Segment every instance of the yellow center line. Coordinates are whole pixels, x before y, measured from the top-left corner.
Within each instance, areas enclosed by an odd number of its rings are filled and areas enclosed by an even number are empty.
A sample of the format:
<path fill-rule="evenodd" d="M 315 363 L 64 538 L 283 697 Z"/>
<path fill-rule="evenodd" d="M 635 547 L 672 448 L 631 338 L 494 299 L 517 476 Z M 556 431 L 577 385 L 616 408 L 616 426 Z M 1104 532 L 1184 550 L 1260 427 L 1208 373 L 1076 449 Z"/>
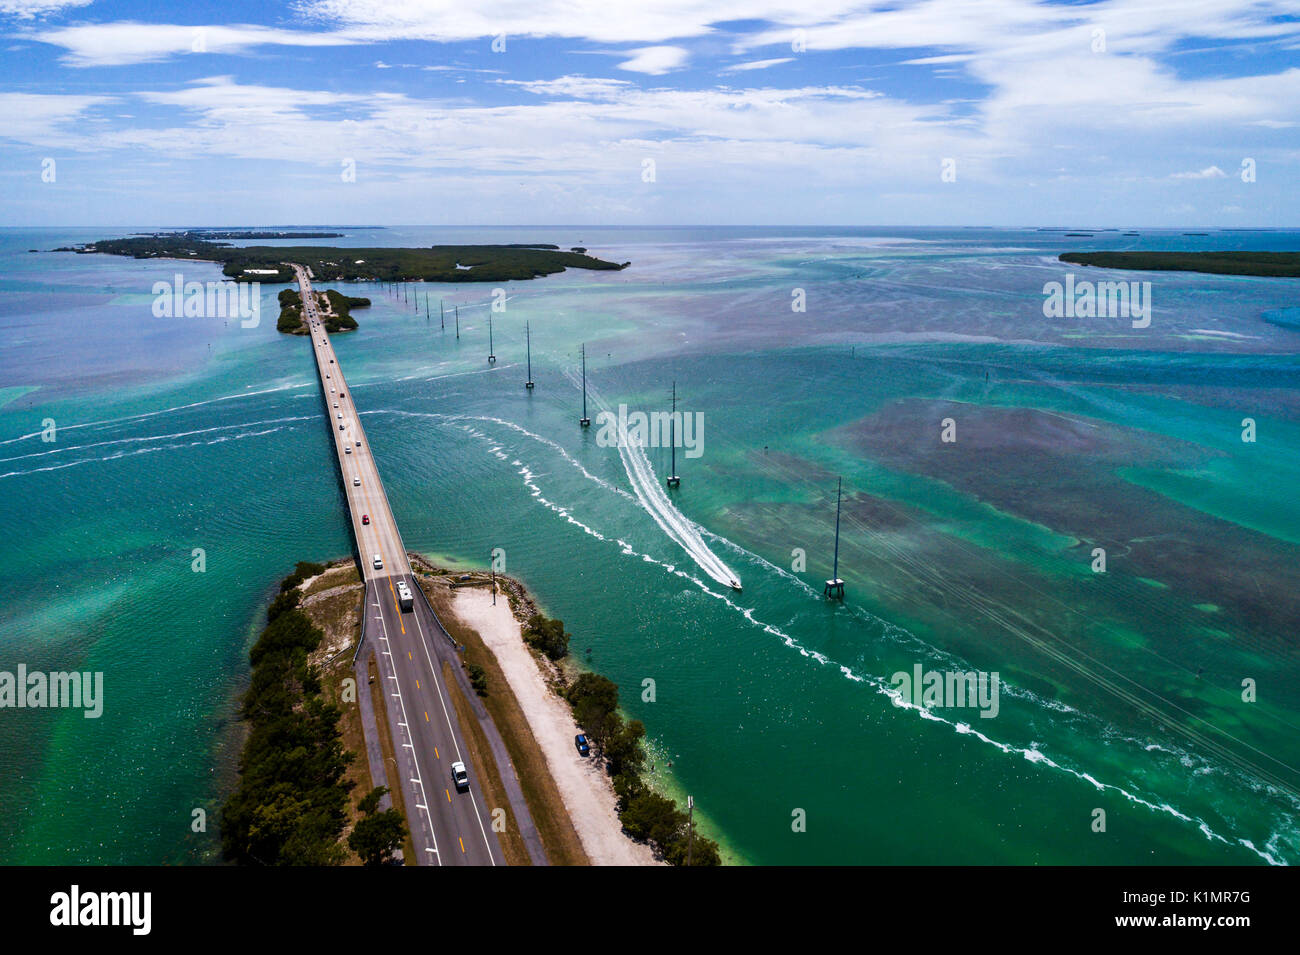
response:
<path fill-rule="evenodd" d="M 445 789 L 445 792 L 447 796 L 449 803 L 451 802 L 451 799 L 449 791 Z"/>
<path fill-rule="evenodd" d="M 458 838 L 463 855 L 465 852 L 465 846 L 464 848 L 463 838 L 459 837 Z"/>
<path fill-rule="evenodd" d="M 394 585 L 390 576 L 389 580 L 390 592 L 396 609 L 398 613 L 399 624 L 403 635 L 405 634 L 405 630 L 400 607 L 397 602 Z"/>
<path fill-rule="evenodd" d="M 429 718 L 427 712 L 428 711 L 424 711 L 424 715 L 427 723 L 428 721 L 429 723 Z"/>
<path fill-rule="evenodd" d="M 435 749 L 435 757 L 439 759 L 440 759 L 440 755 L 438 750 L 436 746 Z M 426 714 L 426 720 L 428 719 L 427 715 L 427 711 Z"/>

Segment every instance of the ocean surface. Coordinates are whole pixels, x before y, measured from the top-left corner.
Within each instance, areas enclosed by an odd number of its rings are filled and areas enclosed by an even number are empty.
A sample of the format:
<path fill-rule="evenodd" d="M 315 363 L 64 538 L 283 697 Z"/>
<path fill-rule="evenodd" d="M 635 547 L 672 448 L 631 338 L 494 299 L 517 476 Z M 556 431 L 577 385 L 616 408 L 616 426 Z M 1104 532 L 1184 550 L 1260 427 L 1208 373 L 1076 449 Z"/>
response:
<path fill-rule="evenodd" d="M 408 548 L 465 565 L 486 566 L 494 549 L 572 634 L 574 655 L 620 684 L 628 713 L 646 723 L 658 785 L 696 800 L 696 818 L 736 863 L 1288 864 L 1300 861 L 1300 388 L 1300 280 L 1113 272 L 1106 278 L 1152 282 L 1149 328 L 1123 317 L 1047 318 L 1044 285 L 1097 274 L 1055 261 L 1066 249 L 1300 249 L 1300 234 L 1275 231 L 1066 235 L 1064 230 L 558 227 L 347 229 L 344 246 L 547 241 L 632 265 L 622 272 L 577 271 L 506 286 L 506 310 L 493 316 L 497 366 L 486 364 L 491 283 L 420 286 L 413 304 L 364 284 L 336 286 L 374 301 L 336 342 Z M 233 779 L 240 742 L 235 706 L 248 676 L 246 654 L 274 586 L 297 560 L 345 557 L 352 549 L 307 341 L 275 332 L 277 286 L 262 286 L 262 321 L 153 317 L 154 282 L 219 280 L 219 266 L 39 251 L 152 228 L 0 231 L 0 669 L 103 671 L 105 702 L 98 720 L 74 710 L 0 709 L 0 862 L 193 864 L 219 861 L 218 808 Z M 604 446 L 596 426 L 582 430 L 579 348 L 585 341 L 591 417 L 603 410 L 666 411 L 675 382 L 679 409 L 703 421 L 699 457 L 676 456 L 681 488 L 663 492 L 669 450 Z M 891 676 L 922 671 L 998 673 L 998 714 L 904 699 Z M 821 596 L 833 561 L 836 481 L 844 480 L 838 569 L 848 591 L 842 605 Z M 524 322 L 531 323 L 534 392 L 525 391 Z"/>

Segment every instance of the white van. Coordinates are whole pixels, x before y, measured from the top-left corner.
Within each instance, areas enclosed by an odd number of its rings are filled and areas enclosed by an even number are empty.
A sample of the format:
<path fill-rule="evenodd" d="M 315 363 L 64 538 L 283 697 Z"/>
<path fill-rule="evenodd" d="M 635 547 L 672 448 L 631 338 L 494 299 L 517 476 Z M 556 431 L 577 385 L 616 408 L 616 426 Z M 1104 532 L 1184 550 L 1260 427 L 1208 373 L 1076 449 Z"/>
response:
<path fill-rule="evenodd" d="M 382 558 L 380 554 L 373 554 L 373 566 L 375 570 L 383 569 L 383 563 Z"/>

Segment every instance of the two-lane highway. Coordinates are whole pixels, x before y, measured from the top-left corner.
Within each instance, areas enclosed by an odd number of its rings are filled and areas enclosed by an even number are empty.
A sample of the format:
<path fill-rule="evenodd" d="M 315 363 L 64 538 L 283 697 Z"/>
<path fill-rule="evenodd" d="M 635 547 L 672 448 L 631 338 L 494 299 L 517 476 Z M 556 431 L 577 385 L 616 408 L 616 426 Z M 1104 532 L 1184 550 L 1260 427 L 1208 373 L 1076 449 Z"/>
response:
<path fill-rule="evenodd" d="M 461 666 L 451 642 L 424 602 L 414 578 L 351 393 L 323 324 L 305 268 L 295 266 L 307 324 L 323 389 L 366 587 L 362 642 L 371 642 L 384 692 L 397 762 L 397 782 L 403 789 L 412 838 L 420 864 L 496 864 L 505 862 L 491 824 L 491 807 L 483 806 L 459 721 L 443 678 L 442 663 Z M 452 764 L 465 762 L 469 777 L 469 788 L 458 790 L 452 777 Z M 402 609 L 399 593 L 403 582 L 414 597 L 409 610 Z"/>

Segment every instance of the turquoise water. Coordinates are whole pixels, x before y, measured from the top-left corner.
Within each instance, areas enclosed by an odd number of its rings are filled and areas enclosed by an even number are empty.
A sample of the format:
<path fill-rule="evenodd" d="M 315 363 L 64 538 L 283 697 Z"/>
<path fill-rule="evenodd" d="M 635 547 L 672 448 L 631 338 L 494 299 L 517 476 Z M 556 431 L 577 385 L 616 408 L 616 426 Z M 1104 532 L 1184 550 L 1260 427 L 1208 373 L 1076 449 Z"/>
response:
<path fill-rule="evenodd" d="M 498 366 L 486 368 L 486 287 L 430 286 L 432 319 L 370 287 L 345 287 L 374 299 L 356 334 L 335 337 L 408 547 L 485 565 L 493 548 L 573 633 L 576 654 L 621 684 L 630 714 L 645 720 L 662 785 L 694 796 L 706 826 L 736 861 L 759 863 L 1261 863 L 1298 861 L 1300 530 L 1296 331 L 1275 318 L 1295 301 L 1296 280 L 1152 274 L 1153 324 L 1043 317 L 1043 284 L 1065 276 L 1054 255 L 1067 248 L 1300 248 L 1300 235 L 1267 232 L 1066 239 L 1059 233 L 996 230 L 555 229 L 398 229 L 349 232 L 347 245 L 547 240 L 634 265 L 621 273 L 572 273 L 508 286 L 508 310 L 493 318 Z M 274 332 L 276 287 L 265 286 L 262 325 L 151 316 L 154 281 L 218 279 L 217 266 L 26 252 L 107 236 L 103 232 L 0 231 L 0 516 L 11 538 L 0 557 L 0 668 L 103 670 L 106 713 L 0 709 L 0 862 L 212 862 L 217 834 L 191 832 L 192 810 L 217 811 L 239 747 L 233 705 L 246 677 L 246 651 L 272 587 L 296 560 L 345 556 L 351 547 L 306 343 Z M 675 505 L 745 586 L 741 595 L 716 582 L 657 522 L 622 456 L 579 427 L 578 345 L 585 340 L 592 392 L 609 405 L 663 411 L 675 380 L 682 409 L 704 415 L 703 456 L 679 462 Z M 896 706 L 889 676 L 922 667 L 998 671 L 1004 684 L 999 714 Z M 846 488 L 840 559 L 849 599 L 839 607 L 820 597 L 832 550 L 835 478 Z M 439 329 L 438 298 L 461 305 L 461 339 Z M 534 393 L 523 389 L 523 321 L 532 323 Z M 668 470 L 667 450 L 645 451 L 657 483 Z M 1093 547 L 1107 549 L 1107 574 L 1091 573 Z M 955 419 L 957 443 L 939 442 L 941 419 Z M 1257 441 L 1241 442 L 1242 418 L 1256 420 Z M 1258 701 L 1241 702 L 1243 679 L 1256 681 Z M 792 290 L 804 289 L 808 311 L 791 312 Z M 1094 809 L 1106 810 L 1106 833 L 1091 831 Z M 791 831 L 794 811 L 806 812 L 807 832 Z M 654 679 L 654 703 L 636 692 Z"/>

